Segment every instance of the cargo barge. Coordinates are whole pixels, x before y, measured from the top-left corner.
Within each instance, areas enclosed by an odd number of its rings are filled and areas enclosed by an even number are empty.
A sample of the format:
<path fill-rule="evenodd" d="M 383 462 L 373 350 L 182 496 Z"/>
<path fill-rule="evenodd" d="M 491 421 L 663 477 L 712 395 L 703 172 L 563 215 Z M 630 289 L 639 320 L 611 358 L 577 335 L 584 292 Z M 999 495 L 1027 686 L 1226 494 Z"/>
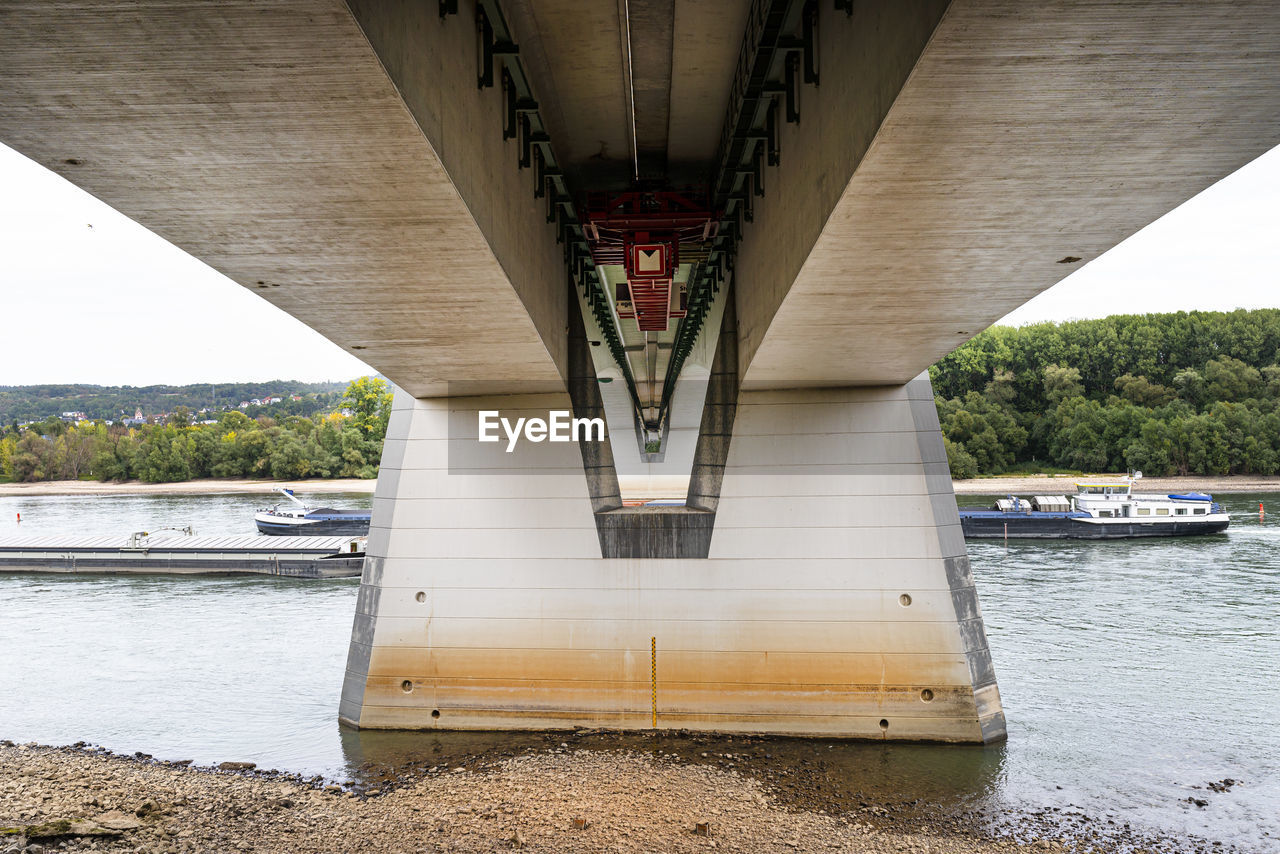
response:
<path fill-rule="evenodd" d="M 972 539 L 1030 538 L 1035 539 L 1107 539 L 1184 536 L 1221 533 L 1229 527 L 1229 514 L 1209 495 L 1202 493 L 1169 494 L 1165 495 L 1133 493 L 1133 483 L 1142 476 L 1139 471 L 1131 477 L 1112 481 L 1077 482 L 1078 493 L 1070 498 L 1061 495 L 1000 498 L 991 509 L 960 509 L 960 519 L 964 537 Z"/>
<path fill-rule="evenodd" d="M 267 575 L 303 579 L 359 577 L 363 564 L 365 539 L 349 537 L 322 537 L 198 536 L 192 533 L 179 534 L 138 532 L 128 537 L 76 537 L 54 536 L 32 537 L 0 537 L 0 572 L 79 574 Z"/>

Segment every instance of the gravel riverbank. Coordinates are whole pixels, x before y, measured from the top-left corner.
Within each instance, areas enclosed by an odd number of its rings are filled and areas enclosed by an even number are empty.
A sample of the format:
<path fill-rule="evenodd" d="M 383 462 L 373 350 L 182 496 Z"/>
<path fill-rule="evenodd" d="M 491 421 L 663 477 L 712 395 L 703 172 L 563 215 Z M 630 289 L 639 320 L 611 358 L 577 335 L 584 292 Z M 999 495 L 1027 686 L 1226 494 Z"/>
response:
<path fill-rule="evenodd" d="M 481 762 L 436 766 L 376 783 L 344 786 L 226 764 L 217 768 L 195 768 L 142 756 L 122 757 L 89 747 L 56 748 L 0 742 L 0 852 L 103 851 L 162 852 L 493 852 L 519 850 L 546 852 L 860 852 L 864 854 L 986 854 L 990 852 L 1137 852 L 1135 845 L 1034 838 L 984 839 L 969 826 L 893 817 L 871 804 L 845 812 L 830 812 L 783 797 L 758 778 L 735 769 L 670 761 L 634 751 L 590 751 L 565 742 L 552 749 Z"/>

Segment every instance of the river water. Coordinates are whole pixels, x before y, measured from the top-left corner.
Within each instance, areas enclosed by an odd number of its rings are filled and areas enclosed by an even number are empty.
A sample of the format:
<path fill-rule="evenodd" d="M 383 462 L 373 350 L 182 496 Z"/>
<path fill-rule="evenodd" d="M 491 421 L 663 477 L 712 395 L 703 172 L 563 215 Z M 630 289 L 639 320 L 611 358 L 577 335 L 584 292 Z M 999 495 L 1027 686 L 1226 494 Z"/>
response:
<path fill-rule="evenodd" d="M 1089 826 L 1215 841 L 1244 852 L 1280 850 L 1280 510 L 1280 494 L 1220 496 L 1234 517 L 1225 536 L 1153 541 L 969 543 L 1008 724 L 1008 744 L 986 748 L 796 742 L 771 748 L 778 761 L 799 763 L 819 754 L 831 778 L 859 793 L 953 804 L 997 826 L 1011 814 L 1070 828 L 1089 817 Z M 257 761 L 260 766 L 345 779 L 370 760 L 439 749 L 449 735 L 355 733 L 339 729 L 336 710 L 358 581 L 300 581 L 280 579 L 0 575 L 0 738 L 56 744 L 85 740 L 122 752 L 140 751 L 170 759 Z M 248 534 L 260 495 L 0 498 L 0 536 L 54 533 L 109 534 L 191 524 L 201 534 Z M 323 500 L 334 507 L 369 507 L 369 495 L 333 495 Z M 1279 511 L 1264 522 L 1257 515 L 1259 500 Z M 1240 781 L 1223 792 L 1208 787 L 1225 779 Z M 982 497 L 961 496 L 965 504 L 986 503 Z"/>

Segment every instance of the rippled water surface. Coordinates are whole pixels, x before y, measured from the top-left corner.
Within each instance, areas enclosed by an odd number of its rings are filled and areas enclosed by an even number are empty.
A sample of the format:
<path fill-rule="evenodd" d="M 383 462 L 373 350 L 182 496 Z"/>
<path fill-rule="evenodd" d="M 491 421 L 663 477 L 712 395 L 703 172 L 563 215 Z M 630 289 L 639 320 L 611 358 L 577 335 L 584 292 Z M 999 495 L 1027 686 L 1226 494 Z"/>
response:
<path fill-rule="evenodd" d="M 1094 824 L 1218 840 L 1244 851 L 1280 851 L 1280 514 L 1280 495 L 1221 496 L 1234 518 L 1228 535 L 1149 541 L 970 543 L 971 554 L 1009 726 L 1008 744 L 987 749 L 801 743 L 772 751 L 788 761 L 819 753 L 835 780 L 860 791 L 951 802 L 986 812 L 1088 813 Z M 336 711 L 357 580 L 305 581 L 271 578 L 74 577 L 0 574 L 0 737 L 59 744 L 85 739 L 121 751 L 200 761 L 249 760 L 284 770 L 346 776 L 354 765 L 434 749 L 450 736 L 342 732 Z M 251 513 L 263 496 L 0 498 L 0 534 L 112 533 L 192 523 L 200 534 L 251 533 Z M 368 507 L 369 495 L 324 497 L 333 506 Z M 1278 511 L 1264 523 L 1257 516 L 1260 499 Z M 1207 784 L 1229 778 L 1242 783 L 1216 793 Z"/>

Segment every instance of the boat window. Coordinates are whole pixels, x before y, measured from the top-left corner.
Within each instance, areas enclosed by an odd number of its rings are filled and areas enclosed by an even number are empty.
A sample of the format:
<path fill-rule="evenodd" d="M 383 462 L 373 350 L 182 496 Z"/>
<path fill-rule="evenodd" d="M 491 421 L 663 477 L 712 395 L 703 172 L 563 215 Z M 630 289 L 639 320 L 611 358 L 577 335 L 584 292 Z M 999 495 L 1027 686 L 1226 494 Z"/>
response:
<path fill-rule="evenodd" d="M 1109 510 L 1099 510 L 1099 517 L 1111 518 L 1113 515 L 1113 511 Z"/>
<path fill-rule="evenodd" d="M 1187 515 L 1187 508 L 1175 508 L 1175 515 Z"/>
<path fill-rule="evenodd" d="M 1204 508 L 1195 508 L 1193 512 L 1196 515 L 1204 515 L 1206 512 Z"/>
<path fill-rule="evenodd" d="M 1151 515 L 1151 508 L 1137 508 L 1136 512 L 1138 516 L 1147 516 Z"/>
<path fill-rule="evenodd" d="M 1156 508 L 1156 515 L 1161 516 L 1166 516 L 1170 515 L 1169 512 L 1169 508 Z"/>

